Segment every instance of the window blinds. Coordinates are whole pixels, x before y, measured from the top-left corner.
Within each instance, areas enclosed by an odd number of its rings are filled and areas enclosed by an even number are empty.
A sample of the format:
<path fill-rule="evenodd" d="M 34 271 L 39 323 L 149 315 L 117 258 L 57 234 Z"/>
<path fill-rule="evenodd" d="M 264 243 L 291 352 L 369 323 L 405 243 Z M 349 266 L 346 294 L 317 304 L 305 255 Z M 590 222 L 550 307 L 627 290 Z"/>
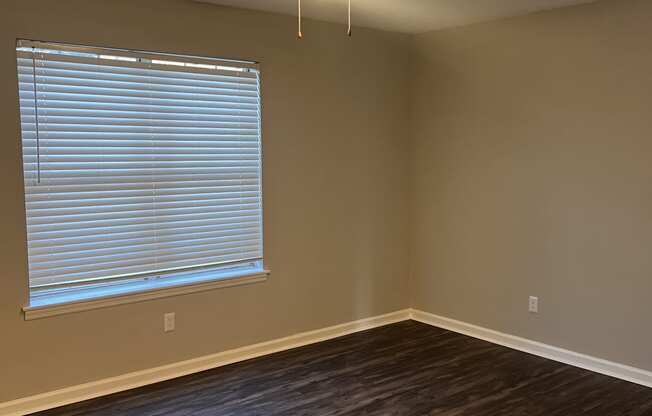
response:
<path fill-rule="evenodd" d="M 253 264 L 262 260 L 262 215 L 259 70 L 254 63 L 24 41 L 19 41 L 17 48 L 30 282 L 32 290 L 169 275 L 174 271 L 204 270 Z"/>

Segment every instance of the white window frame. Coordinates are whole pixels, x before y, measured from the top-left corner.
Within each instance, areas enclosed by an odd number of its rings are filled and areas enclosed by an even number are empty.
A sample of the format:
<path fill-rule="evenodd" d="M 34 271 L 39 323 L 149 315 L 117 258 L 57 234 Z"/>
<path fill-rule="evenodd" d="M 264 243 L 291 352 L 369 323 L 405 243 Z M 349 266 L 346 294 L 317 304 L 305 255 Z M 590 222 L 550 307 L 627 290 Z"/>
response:
<path fill-rule="evenodd" d="M 36 291 L 30 288 L 30 302 L 23 309 L 26 320 L 124 304 L 220 288 L 250 284 L 266 281 L 270 273 L 265 267 L 262 259 L 251 262 L 213 268 L 202 269 L 200 264 L 193 267 L 177 269 L 167 272 L 163 270 L 150 274 L 137 274 L 113 280 L 109 279 L 69 286 L 63 285 Z M 259 74 L 259 64 L 255 62 L 156 53 L 117 49 L 91 47 L 43 42 L 18 40 L 17 45 L 18 52 L 31 48 L 33 54 L 37 48 L 47 49 L 60 47 L 64 51 L 83 54 L 95 54 L 98 59 L 131 61 L 135 59 L 146 59 L 156 65 L 183 66 L 205 70 L 252 70 Z M 262 242 L 263 229 L 262 220 L 262 130 L 260 124 L 261 93 L 258 87 L 259 123 L 258 131 L 260 166 L 260 194 L 261 212 L 260 237 Z"/>

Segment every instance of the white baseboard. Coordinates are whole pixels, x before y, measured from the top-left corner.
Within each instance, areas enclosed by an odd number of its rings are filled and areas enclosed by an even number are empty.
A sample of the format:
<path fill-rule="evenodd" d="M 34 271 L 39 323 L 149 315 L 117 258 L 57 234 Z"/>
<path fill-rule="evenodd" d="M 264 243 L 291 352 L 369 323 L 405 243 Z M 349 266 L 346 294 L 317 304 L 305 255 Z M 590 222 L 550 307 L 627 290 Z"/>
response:
<path fill-rule="evenodd" d="M 412 309 L 410 314 L 411 318 L 417 321 L 483 340 L 566 364 L 649 387 L 652 387 L 652 372 L 579 353 L 508 334 L 503 333 L 456 320 L 436 315 L 418 310 Z"/>
<path fill-rule="evenodd" d="M 279 339 L 243 347 L 168 365 L 130 373 L 15 400 L 8 402 L 0 403 L 0 415 L 7 416 L 22 416 L 28 414 L 143 386 L 257 357 L 302 346 L 377 327 L 409 319 L 411 310 L 407 309 L 387 314 L 355 321 L 321 329 L 302 333 Z"/>
<path fill-rule="evenodd" d="M 345 335 L 410 319 L 434 326 L 549 359 L 642 385 L 652 387 L 652 372 L 597 358 L 452 319 L 413 309 L 407 309 L 388 314 L 355 321 L 227 351 L 167 365 L 91 382 L 7 402 L 0 404 L 0 416 L 20 416 L 147 385 L 269 354 L 311 344 Z"/>

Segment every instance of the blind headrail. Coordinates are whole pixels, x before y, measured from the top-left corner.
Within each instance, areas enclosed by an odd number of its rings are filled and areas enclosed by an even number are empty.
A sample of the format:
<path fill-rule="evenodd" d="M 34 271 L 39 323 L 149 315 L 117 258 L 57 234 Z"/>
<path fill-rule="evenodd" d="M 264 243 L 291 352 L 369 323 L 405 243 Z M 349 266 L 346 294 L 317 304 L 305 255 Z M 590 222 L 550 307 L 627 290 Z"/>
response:
<path fill-rule="evenodd" d="M 260 64 L 254 61 L 218 58 L 180 54 L 165 53 L 115 48 L 95 47 L 80 45 L 20 39 L 17 42 L 17 48 L 30 52 L 37 50 L 59 51 L 68 53 L 73 52 L 78 52 L 78 53 L 129 59 L 144 59 L 152 61 L 166 62 L 173 66 L 176 63 L 208 65 L 253 71 L 258 72 Z"/>

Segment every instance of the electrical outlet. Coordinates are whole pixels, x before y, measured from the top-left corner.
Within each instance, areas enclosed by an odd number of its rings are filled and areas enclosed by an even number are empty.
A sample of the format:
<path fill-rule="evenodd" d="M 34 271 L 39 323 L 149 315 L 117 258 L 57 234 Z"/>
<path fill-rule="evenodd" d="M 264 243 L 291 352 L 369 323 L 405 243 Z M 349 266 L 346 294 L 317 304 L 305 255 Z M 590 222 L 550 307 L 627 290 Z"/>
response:
<path fill-rule="evenodd" d="M 164 316 L 164 332 L 170 332 L 175 330 L 175 313 L 165 313 Z"/>
<path fill-rule="evenodd" d="M 538 306 L 539 301 L 538 297 L 532 296 L 530 296 L 529 299 L 529 312 L 534 313 L 538 313 L 539 311 L 539 304 Z"/>

